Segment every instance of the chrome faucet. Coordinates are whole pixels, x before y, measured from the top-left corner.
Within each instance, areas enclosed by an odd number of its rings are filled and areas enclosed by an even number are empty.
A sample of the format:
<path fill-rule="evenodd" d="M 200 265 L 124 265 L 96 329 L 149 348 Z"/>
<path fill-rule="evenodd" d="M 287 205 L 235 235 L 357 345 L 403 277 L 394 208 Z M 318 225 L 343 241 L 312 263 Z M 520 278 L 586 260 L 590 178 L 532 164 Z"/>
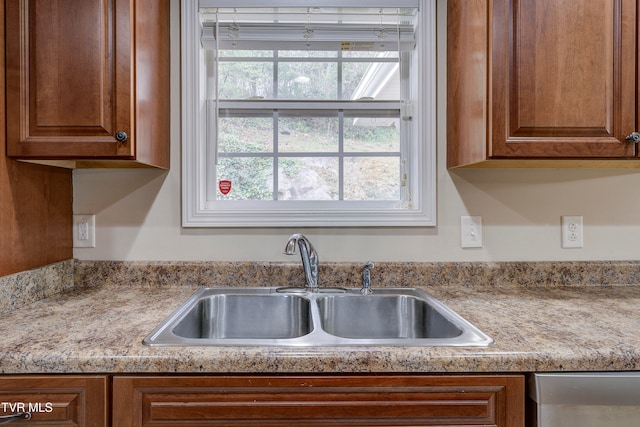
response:
<path fill-rule="evenodd" d="M 371 281 L 370 274 L 370 270 L 374 268 L 375 264 L 369 260 L 364 266 L 362 275 L 363 281 L 363 285 L 360 291 L 361 295 L 368 295 L 373 293 L 370 285 Z"/>
<path fill-rule="evenodd" d="M 288 255 L 294 255 L 296 252 L 296 244 L 298 245 L 303 265 L 306 283 L 305 287 L 313 292 L 318 290 L 319 257 L 313 246 L 310 242 L 304 235 L 298 233 L 292 235 L 287 242 L 284 253 Z"/>

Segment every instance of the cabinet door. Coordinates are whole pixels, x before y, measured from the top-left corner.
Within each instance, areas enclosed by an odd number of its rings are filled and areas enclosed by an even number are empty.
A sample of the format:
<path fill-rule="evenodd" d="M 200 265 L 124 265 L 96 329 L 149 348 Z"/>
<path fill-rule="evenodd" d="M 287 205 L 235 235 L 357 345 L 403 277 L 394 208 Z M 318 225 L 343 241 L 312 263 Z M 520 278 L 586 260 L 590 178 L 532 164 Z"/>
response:
<path fill-rule="evenodd" d="M 512 157 L 553 158 L 588 158 L 627 157 L 636 155 L 635 146 L 624 139 L 636 129 L 637 107 L 636 0 L 496 0 L 489 2 L 492 32 L 489 41 L 491 47 L 490 64 L 491 73 L 490 96 L 490 158 Z"/>
<path fill-rule="evenodd" d="M 443 426 L 498 426 L 521 427 L 524 422 L 524 381 L 522 376 L 381 376 L 280 376 L 276 377 L 256 376 L 185 377 L 177 376 L 149 377 L 115 377 L 113 381 L 114 392 L 113 427 L 169 426 L 176 425 L 205 426 L 330 426 Z"/>
<path fill-rule="evenodd" d="M 115 137 L 117 131 L 121 130 L 131 134 L 130 122 L 131 88 L 130 50 L 129 0 L 44 0 L 7 0 L 6 6 L 7 127 L 9 155 L 29 157 L 133 156 L 131 141 L 119 142 Z"/>
<path fill-rule="evenodd" d="M 169 0 L 6 0 L 6 91 L 7 113 L 7 151 L 10 156 L 28 159 L 89 159 L 133 160 L 146 165 L 169 167 L 169 71 L 170 65 Z"/>
<path fill-rule="evenodd" d="M 0 416 L 4 417 L 27 412 L 31 414 L 31 418 L 24 423 L 53 427 L 59 426 L 96 427 L 107 427 L 108 415 L 107 410 L 108 382 L 106 376 L 0 376 Z"/>
<path fill-rule="evenodd" d="M 638 156 L 635 144 L 627 142 L 626 137 L 637 130 L 638 106 L 637 1 L 629 0 L 449 0 L 447 6 L 447 167 L 471 166 L 538 165 L 545 166 L 580 165 L 580 160 L 591 160 L 590 166 L 622 166 L 617 160 Z M 517 163 L 521 159 L 535 159 L 526 164 Z"/>

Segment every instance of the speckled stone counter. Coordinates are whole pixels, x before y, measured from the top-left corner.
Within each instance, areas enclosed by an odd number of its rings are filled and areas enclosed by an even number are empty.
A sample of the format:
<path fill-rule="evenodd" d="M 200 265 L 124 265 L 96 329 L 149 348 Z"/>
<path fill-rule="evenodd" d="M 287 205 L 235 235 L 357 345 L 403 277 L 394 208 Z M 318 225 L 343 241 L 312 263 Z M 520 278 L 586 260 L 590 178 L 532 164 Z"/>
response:
<path fill-rule="evenodd" d="M 0 373 L 113 373 L 118 372 L 181 373 L 277 373 L 438 372 L 498 372 L 640 370 L 640 287 L 626 282 L 631 279 L 626 275 L 618 285 L 613 278 L 604 285 L 591 283 L 569 286 L 563 283 L 495 284 L 474 285 L 453 281 L 446 286 L 433 284 L 437 279 L 406 271 L 384 285 L 419 287 L 446 304 L 493 338 L 496 344 L 487 348 L 415 347 L 342 347 L 320 348 L 223 347 L 194 347 L 190 348 L 146 347 L 141 342 L 148 333 L 199 287 L 220 285 L 215 278 L 176 280 L 179 274 L 167 285 L 156 271 L 163 270 L 165 278 L 175 274 L 174 268 L 153 266 L 155 273 L 141 279 L 122 273 L 122 268 L 133 269 L 129 264 L 119 266 L 120 274 L 105 274 L 114 267 L 87 264 L 76 268 L 76 277 L 86 274 L 98 281 L 85 282 L 75 290 L 62 292 L 0 316 Z M 390 274 L 389 265 L 376 271 Z M 236 283 L 225 279 L 223 285 Z"/>

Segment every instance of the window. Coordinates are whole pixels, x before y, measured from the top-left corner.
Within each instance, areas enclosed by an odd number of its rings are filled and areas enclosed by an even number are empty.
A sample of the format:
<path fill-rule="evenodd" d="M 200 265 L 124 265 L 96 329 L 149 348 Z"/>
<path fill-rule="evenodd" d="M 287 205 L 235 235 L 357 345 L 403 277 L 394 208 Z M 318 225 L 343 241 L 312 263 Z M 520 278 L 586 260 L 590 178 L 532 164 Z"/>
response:
<path fill-rule="evenodd" d="M 371 0 L 366 2 L 351 0 L 315 0 L 310 7 L 292 6 L 286 1 L 272 0 L 267 8 L 255 0 L 184 0 L 183 5 L 183 76 L 183 225 L 199 227 L 238 226 L 404 226 L 435 225 L 435 2 L 414 0 Z"/>

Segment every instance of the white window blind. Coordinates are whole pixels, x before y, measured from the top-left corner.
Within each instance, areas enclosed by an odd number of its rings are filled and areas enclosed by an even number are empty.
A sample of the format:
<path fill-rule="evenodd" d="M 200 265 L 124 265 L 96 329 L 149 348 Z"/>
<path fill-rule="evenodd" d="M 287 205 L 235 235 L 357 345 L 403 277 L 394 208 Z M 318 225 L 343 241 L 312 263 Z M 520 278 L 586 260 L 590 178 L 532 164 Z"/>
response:
<path fill-rule="evenodd" d="M 344 10 L 352 8 L 360 9 L 364 6 L 372 8 L 383 8 L 387 7 L 408 8 L 418 9 L 422 0 L 367 0 L 365 5 L 362 0 L 307 0 L 303 1 L 299 0 L 268 0 L 268 6 L 273 8 L 296 7 L 304 6 L 312 8 L 331 9 L 339 9 Z M 215 8 L 236 8 L 240 6 L 248 8 L 258 8 L 265 7 L 265 0 L 244 0 L 240 1 L 236 0 L 196 0 L 193 4 L 198 6 L 200 10 Z"/>
<path fill-rule="evenodd" d="M 368 11 L 368 15 L 344 15 L 336 13 L 322 14 L 291 9 L 275 14 L 268 10 L 261 13 L 255 10 L 243 13 L 237 8 L 231 13 L 218 9 L 203 14 L 202 44 L 205 49 L 241 49 L 319 50 L 326 51 L 339 50 L 371 50 L 387 51 L 412 50 L 415 46 L 415 38 L 413 22 L 414 10 L 382 9 Z"/>

